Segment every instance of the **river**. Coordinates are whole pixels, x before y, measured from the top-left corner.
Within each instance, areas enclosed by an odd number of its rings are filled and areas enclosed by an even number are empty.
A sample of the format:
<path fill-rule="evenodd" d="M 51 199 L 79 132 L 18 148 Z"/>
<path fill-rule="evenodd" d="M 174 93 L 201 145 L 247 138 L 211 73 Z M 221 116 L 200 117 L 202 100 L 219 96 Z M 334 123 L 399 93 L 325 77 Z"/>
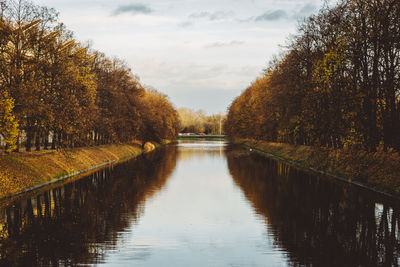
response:
<path fill-rule="evenodd" d="M 399 266 L 400 261 L 399 212 L 399 201 L 330 178 L 308 173 L 223 141 L 191 141 L 187 140 L 157 150 L 121 164 L 101 170 L 79 180 L 23 197 L 10 203 L 3 203 L 0 209 L 0 266 L 227 266 Z"/>

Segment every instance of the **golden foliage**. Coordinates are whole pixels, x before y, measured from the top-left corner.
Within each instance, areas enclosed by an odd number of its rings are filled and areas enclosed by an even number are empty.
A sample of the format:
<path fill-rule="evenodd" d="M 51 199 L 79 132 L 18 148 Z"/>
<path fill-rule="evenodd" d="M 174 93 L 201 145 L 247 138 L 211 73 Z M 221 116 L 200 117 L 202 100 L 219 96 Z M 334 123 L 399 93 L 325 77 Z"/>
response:
<path fill-rule="evenodd" d="M 8 96 L 8 92 L 0 92 L 0 135 L 2 135 L 6 144 L 6 152 L 11 152 L 16 148 L 16 144 L 19 133 L 18 124 L 13 113 L 14 104 L 14 100 Z"/>
<path fill-rule="evenodd" d="M 374 152 L 382 142 L 385 150 L 394 149 L 400 152 L 400 74 L 400 36 L 398 31 L 392 29 L 400 29 L 400 1 L 384 0 L 380 1 L 344 0 L 331 7 L 324 7 L 319 13 L 308 18 L 300 26 L 297 34 L 288 45 L 283 53 L 272 61 L 263 75 L 248 87 L 230 106 L 225 127 L 226 133 L 232 137 L 258 139 L 266 141 L 334 148 L 358 148 Z"/>
<path fill-rule="evenodd" d="M 124 142 L 129 142 L 136 139 L 149 140 L 153 138 L 157 141 L 164 139 L 176 139 L 179 118 L 176 112 L 166 96 L 153 92 L 146 92 L 138 78 L 121 59 L 108 59 L 104 54 L 94 50 L 90 45 L 84 45 L 73 39 L 72 33 L 60 22 L 56 11 L 25 1 L 14 2 L 6 0 L 1 3 L 0 30 L 0 88 L 7 93 L 16 102 L 15 118 L 10 115 L 11 111 L 1 113 L 6 124 L 1 126 L 8 143 L 8 152 L 14 148 L 16 132 L 14 128 L 17 124 L 23 133 L 21 143 L 29 152 L 34 145 L 38 151 L 43 147 L 48 147 L 51 139 L 53 148 L 68 148 Z M 11 102 L 1 103 L 9 111 Z"/>

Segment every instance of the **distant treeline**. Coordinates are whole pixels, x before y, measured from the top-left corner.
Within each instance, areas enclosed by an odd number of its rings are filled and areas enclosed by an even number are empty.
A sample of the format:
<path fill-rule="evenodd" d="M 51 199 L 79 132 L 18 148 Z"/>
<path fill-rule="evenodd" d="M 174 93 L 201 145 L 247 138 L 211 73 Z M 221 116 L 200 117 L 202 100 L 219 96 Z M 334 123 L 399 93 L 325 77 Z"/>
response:
<path fill-rule="evenodd" d="M 128 142 L 134 139 L 159 141 L 163 139 L 174 139 L 178 133 L 179 121 L 177 112 L 165 96 L 153 89 L 145 89 L 124 62 L 118 59 L 109 59 L 103 54 L 73 39 L 73 35 L 58 19 L 58 13 L 53 9 L 37 6 L 28 1 L 0 0 L 0 132 L 8 152 L 18 147 L 23 143 L 27 150 L 50 146 L 49 139 L 52 147 L 72 147 L 86 145 L 95 145 L 118 142 Z"/>
<path fill-rule="evenodd" d="M 186 133 L 198 133 L 215 134 L 215 135 L 219 134 L 223 134 L 223 124 L 225 120 L 226 116 L 222 113 L 218 114 L 215 114 L 207 116 L 203 110 L 198 110 L 196 111 L 192 109 L 186 108 L 179 108 L 178 111 L 180 119 L 181 125 L 180 131 Z"/>
<path fill-rule="evenodd" d="M 400 0 L 342 0 L 335 6 L 322 8 L 318 15 L 314 15 L 306 19 L 298 29 L 298 33 L 292 40 L 282 56 L 274 60 L 266 70 L 263 76 L 259 78 L 236 99 L 230 106 L 225 129 L 229 136 L 261 139 L 269 141 L 321 146 L 337 148 L 354 146 L 373 151 L 379 146 L 400 150 Z"/>

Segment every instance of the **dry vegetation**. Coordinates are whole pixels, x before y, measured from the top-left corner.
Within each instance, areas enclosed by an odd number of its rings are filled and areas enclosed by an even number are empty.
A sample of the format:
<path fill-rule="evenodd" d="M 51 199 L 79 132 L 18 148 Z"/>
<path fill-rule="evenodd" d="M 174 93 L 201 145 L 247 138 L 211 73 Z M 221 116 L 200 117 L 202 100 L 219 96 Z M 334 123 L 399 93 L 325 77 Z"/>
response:
<path fill-rule="evenodd" d="M 97 146 L 82 148 L 78 148 L 71 150 L 60 150 L 42 151 L 26 153 L 22 153 L 0 154 L 0 198 L 20 191 L 35 185 L 43 183 L 53 179 L 59 178 L 69 173 L 84 169 L 114 160 L 122 160 L 142 153 L 141 145 L 135 144 L 130 145 L 126 144 L 120 145 L 112 144 L 110 145 Z M 146 150 L 151 150 L 155 148 L 153 144 L 146 143 Z"/>
<path fill-rule="evenodd" d="M 340 176 L 349 180 L 359 182 L 374 189 L 386 192 L 400 196 L 400 155 L 392 150 L 384 151 L 382 147 L 375 152 L 368 152 L 364 150 L 323 148 L 299 145 L 297 146 L 288 144 L 253 140 L 249 139 L 238 139 L 237 142 L 272 154 L 295 162 L 306 168 L 310 167 L 336 175 Z"/>

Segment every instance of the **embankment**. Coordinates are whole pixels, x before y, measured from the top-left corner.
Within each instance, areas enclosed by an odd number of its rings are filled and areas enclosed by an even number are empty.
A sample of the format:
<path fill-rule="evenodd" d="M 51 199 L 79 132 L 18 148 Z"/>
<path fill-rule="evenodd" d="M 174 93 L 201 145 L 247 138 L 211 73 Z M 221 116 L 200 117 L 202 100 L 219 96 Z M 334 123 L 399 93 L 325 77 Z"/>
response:
<path fill-rule="evenodd" d="M 295 146 L 287 144 L 269 142 L 245 139 L 234 140 L 235 143 L 241 144 L 268 154 L 279 159 L 302 168 L 325 174 L 381 192 L 400 197 L 400 158 L 399 154 L 392 151 L 386 151 L 380 150 L 374 153 L 352 149 L 338 149 L 319 148 L 304 146 Z"/>
<path fill-rule="evenodd" d="M 145 152 L 139 144 L 113 144 L 94 147 L 88 147 L 65 150 L 51 150 L 5 154 L 0 154 L 0 199 L 39 185 L 62 179 L 71 174 L 83 173 L 91 170 L 97 166 L 103 166 L 108 163 L 113 163 L 134 157 Z M 149 143 L 145 145 L 145 150 L 148 151 L 154 149 L 154 145 Z"/>

